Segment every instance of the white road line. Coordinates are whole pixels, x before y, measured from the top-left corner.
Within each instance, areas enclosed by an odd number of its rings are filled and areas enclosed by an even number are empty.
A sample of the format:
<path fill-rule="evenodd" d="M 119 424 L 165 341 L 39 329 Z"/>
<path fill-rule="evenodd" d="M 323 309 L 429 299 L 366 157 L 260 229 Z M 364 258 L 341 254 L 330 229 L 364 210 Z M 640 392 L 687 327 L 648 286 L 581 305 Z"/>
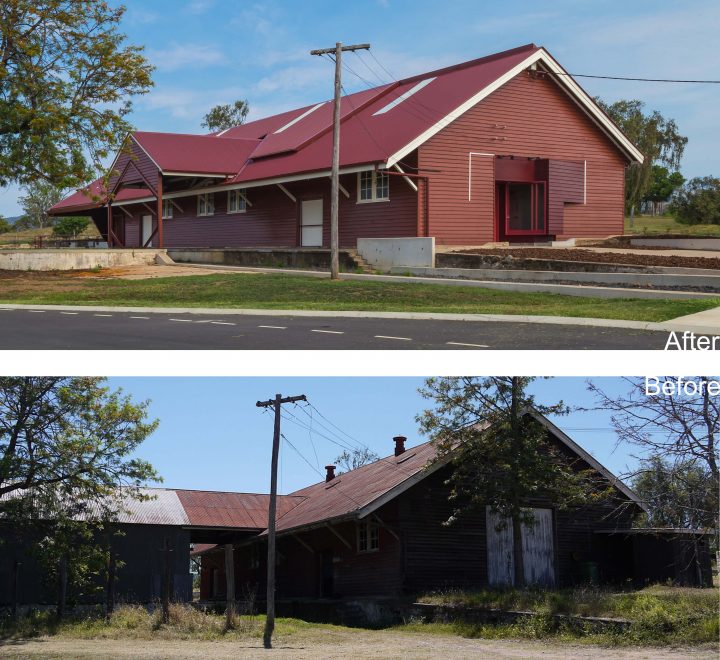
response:
<path fill-rule="evenodd" d="M 110 314 L 97 314 L 97 313 L 92 316 L 99 317 L 111 317 L 114 315 Z"/>
<path fill-rule="evenodd" d="M 193 322 L 192 319 L 178 319 L 170 318 L 169 321 L 176 322 Z"/>
<path fill-rule="evenodd" d="M 412 338 L 403 337 L 389 336 L 376 335 L 373 337 L 377 338 L 386 339 L 397 340 L 412 341 Z"/>
<path fill-rule="evenodd" d="M 257 326 L 260 328 L 273 329 L 282 329 L 284 330 L 288 328 L 285 326 L 278 326 L 262 325 Z"/>
<path fill-rule="evenodd" d="M 136 319 L 149 320 L 150 317 L 142 316 L 131 316 L 128 318 L 132 319 Z"/>
<path fill-rule="evenodd" d="M 65 315 L 76 315 L 79 313 L 77 312 L 71 312 L 61 311 L 60 314 Z"/>
<path fill-rule="evenodd" d="M 332 334 L 336 334 L 340 335 L 345 334 L 344 331 L 320 330 L 322 329 L 312 329 L 311 332 L 320 333 Z"/>
<path fill-rule="evenodd" d="M 0 311 L 15 311 L 14 309 L 10 308 L 0 308 Z"/>
<path fill-rule="evenodd" d="M 213 321 L 209 322 L 212 324 L 221 325 L 236 325 L 235 323 L 229 322 Z"/>
<path fill-rule="evenodd" d="M 489 348 L 489 346 L 487 345 L 469 343 L 455 342 L 446 342 L 447 345 L 462 346 L 470 347 L 485 348 Z"/>
<path fill-rule="evenodd" d="M 27 310 L 29 314 L 30 313 L 45 313 L 45 310 Z"/>

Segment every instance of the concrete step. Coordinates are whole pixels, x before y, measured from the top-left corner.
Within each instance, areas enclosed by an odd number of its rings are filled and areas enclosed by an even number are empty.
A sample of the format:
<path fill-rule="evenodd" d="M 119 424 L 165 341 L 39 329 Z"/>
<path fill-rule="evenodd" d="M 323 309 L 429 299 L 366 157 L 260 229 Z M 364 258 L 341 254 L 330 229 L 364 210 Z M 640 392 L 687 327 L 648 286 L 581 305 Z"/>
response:
<path fill-rule="evenodd" d="M 653 273 L 589 272 L 530 270 L 451 268 L 429 268 L 395 267 L 391 273 L 429 277 L 491 281 L 583 285 L 591 285 L 597 287 L 626 287 L 630 289 L 654 289 L 703 292 L 710 293 L 720 293 L 720 272 L 712 275 L 702 274 Z"/>

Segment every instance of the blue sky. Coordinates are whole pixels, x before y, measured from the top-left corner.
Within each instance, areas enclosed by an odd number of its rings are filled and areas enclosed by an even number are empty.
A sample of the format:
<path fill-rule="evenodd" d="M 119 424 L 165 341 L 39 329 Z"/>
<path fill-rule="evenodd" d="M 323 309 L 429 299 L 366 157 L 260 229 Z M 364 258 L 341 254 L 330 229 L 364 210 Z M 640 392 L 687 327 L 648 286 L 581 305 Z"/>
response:
<path fill-rule="evenodd" d="M 279 490 L 289 492 L 318 481 L 324 470 L 343 450 L 333 442 L 344 441 L 352 445 L 347 436 L 369 447 L 381 456 L 392 454 L 394 435 L 406 435 L 409 447 L 427 440 L 419 434 L 415 416 L 429 404 L 416 392 L 424 380 L 416 378 L 145 378 L 110 378 L 109 385 L 121 388 L 136 400 L 151 400 L 150 415 L 160 420 L 159 428 L 140 448 L 137 455 L 150 461 L 163 477 L 166 487 L 268 493 L 273 416 L 256 407 L 256 401 L 271 399 L 277 392 L 284 396 L 304 394 L 325 419 L 308 410 L 313 420 L 290 404 L 284 410 L 314 429 L 312 433 L 296 424 L 292 418 L 282 421 L 282 433 L 307 460 L 303 459 L 284 441 L 280 454 Z M 624 446 L 617 448 L 607 413 L 599 411 L 573 413 L 555 420 L 570 436 L 616 474 L 622 474 L 633 461 L 634 448 Z M 550 404 L 562 400 L 570 406 L 592 407 L 595 403 L 582 378 L 537 379 L 532 386 L 538 402 Z M 627 386 L 615 377 L 594 379 L 608 392 L 626 393 Z M 340 429 L 336 431 L 326 419 Z"/>
<path fill-rule="evenodd" d="M 132 44 L 145 44 L 148 58 L 157 66 L 154 90 L 137 100 L 130 120 L 138 129 L 160 131 L 201 132 L 201 118 L 211 106 L 241 98 L 250 101 L 251 119 L 332 97 L 332 69 L 329 61 L 308 55 L 310 49 L 333 46 L 337 40 L 347 43 L 370 42 L 375 56 L 396 78 L 406 76 L 531 42 L 545 46 L 571 73 L 660 78 L 718 79 L 720 60 L 717 45 L 720 5 L 716 0 L 689 0 L 681 3 L 664 0 L 602 1 L 567 0 L 541 3 L 512 0 L 496 3 L 462 0 L 440 3 L 428 0 L 366 0 L 362 2 L 263 0 L 242 3 L 235 0 L 124 0 L 128 9 L 122 27 Z M 580 79 L 587 92 L 611 101 L 621 98 L 639 98 L 668 117 L 676 118 L 681 132 L 690 138 L 682 168 L 685 176 L 718 175 L 717 155 L 720 151 L 717 111 L 720 101 L 720 85 L 673 85 Z M 0 189 L 0 215 L 18 215 L 17 188 Z M 366 80 L 377 80 L 356 55 L 347 55 L 346 62 Z M 344 83 L 348 90 L 364 89 L 364 83 L 346 72 Z M 387 81 L 387 75 L 365 54 L 364 61 Z"/>

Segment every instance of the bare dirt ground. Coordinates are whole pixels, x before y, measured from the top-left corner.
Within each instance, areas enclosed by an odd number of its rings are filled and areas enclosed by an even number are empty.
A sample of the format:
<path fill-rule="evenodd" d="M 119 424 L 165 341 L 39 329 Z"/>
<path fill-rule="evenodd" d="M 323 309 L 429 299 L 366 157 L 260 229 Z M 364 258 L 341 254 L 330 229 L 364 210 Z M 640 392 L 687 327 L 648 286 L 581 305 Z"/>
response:
<path fill-rule="evenodd" d="M 407 658 L 428 659 L 441 657 L 445 660 L 472 658 L 496 658 L 500 659 L 541 658 L 552 660 L 607 658 L 626 660 L 717 658 L 717 650 L 654 648 L 604 648 L 593 646 L 566 645 L 521 641 L 464 639 L 460 637 L 386 631 L 360 631 L 352 633 L 329 634 L 319 641 L 316 634 L 312 640 L 299 639 L 295 635 L 291 642 L 277 641 L 272 651 L 263 650 L 261 640 L 218 641 L 75 639 L 49 637 L 0 643 L 0 657 L 85 658 L 186 658 L 194 660 L 198 658 L 273 658 L 299 660 L 322 658 Z"/>
<path fill-rule="evenodd" d="M 694 255 L 689 251 L 682 255 L 674 254 L 649 254 L 645 251 L 629 252 L 625 250 L 568 248 L 533 248 L 486 248 L 458 249 L 457 252 L 495 256 L 511 256 L 518 259 L 528 258 L 573 261 L 578 261 L 632 265 L 675 267 L 713 269 L 720 269 L 720 257 L 716 258 L 701 257 Z"/>
<path fill-rule="evenodd" d="M 189 266 L 129 266 L 103 269 L 96 271 L 87 270 L 71 271 L 20 271 L 0 270 L 0 287 L 6 292 L 23 291 L 32 293 L 34 291 L 70 291 L 80 289 L 82 281 L 91 280 L 120 279 L 135 280 L 198 275 L 206 275 L 222 273 L 227 274 L 227 270 Z"/>

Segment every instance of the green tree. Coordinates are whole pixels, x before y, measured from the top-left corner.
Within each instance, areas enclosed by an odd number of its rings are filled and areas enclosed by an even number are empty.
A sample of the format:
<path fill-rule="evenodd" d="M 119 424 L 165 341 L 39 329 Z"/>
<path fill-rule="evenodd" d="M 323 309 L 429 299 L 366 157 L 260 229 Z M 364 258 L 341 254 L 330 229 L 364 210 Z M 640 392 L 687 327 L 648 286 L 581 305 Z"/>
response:
<path fill-rule="evenodd" d="M 685 183 L 685 178 L 678 172 L 670 172 L 666 167 L 659 165 L 652 165 L 650 185 L 642 201 L 653 203 L 653 215 L 656 215 L 657 204 L 668 201 L 674 192 Z"/>
<path fill-rule="evenodd" d="M 205 128 L 212 132 L 216 132 L 228 129 L 243 124 L 249 111 L 249 106 L 247 100 L 237 100 L 232 104 L 218 105 L 214 107 L 205 115 L 201 125 Z"/>
<path fill-rule="evenodd" d="M 63 237 L 70 238 L 76 237 L 84 231 L 85 231 L 90 223 L 90 219 L 83 216 L 68 216 L 64 217 L 58 218 L 53 227 L 53 234 Z"/>
<path fill-rule="evenodd" d="M 342 468 L 340 473 L 350 471 L 377 460 L 380 458 L 378 454 L 366 447 L 352 449 L 352 452 L 345 450 L 335 458 L 335 464 Z"/>
<path fill-rule="evenodd" d="M 720 224 L 720 179 L 711 176 L 692 179 L 676 193 L 671 205 L 670 209 L 680 223 L 693 225 L 698 224 Z"/>
<path fill-rule="evenodd" d="M 12 225 L 2 216 L 0 216 L 0 234 L 6 233 L 12 231 L 13 229 L 13 225 Z"/>
<path fill-rule="evenodd" d="M 24 187 L 24 194 L 19 197 L 19 202 L 24 212 L 24 216 L 29 228 L 43 228 L 49 225 L 53 224 L 54 218 L 48 215 L 49 209 L 64 197 L 64 192 L 46 181 L 38 179 Z"/>
<path fill-rule="evenodd" d="M 131 97 L 148 91 L 152 84 L 151 77 L 152 67 L 143 56 L 141 47 L 124 44 L 125 36 L 117 30 L 125 7 L 111 7 L 103 0 L 4 0 L 0 5 L 0 186 L 14 181 L 24 185 L 39 178 L 61 188 L 74 188 L 92 178 L 95 172 L 102 170 L 102 161 L 110 152 L 119 148 L 130 127 L 125 118 L 132 108 Z"/>
<path fill-rule="evenodd" d="M 659 455 L 654 455 L 642 462 L 632 481 L 633 489 L 643 499 L 648 510 L 639 520 L 642 527 L 662 527 L 696 529 L 700 528 L 711 529 L 716 527 L 720 512 L 718 508 L 718 493 L 709 470 L 693 461 L 680 461 L 675 464 Z"/>
<path fill-rule="evenodd" d="M 451 524 L 467 512 L 488 506 L 512 527 L 515 587 L 525 586 L 523 559 L 522 526 L 535 523 L 529 507 L 530 500 L 541 499 L 559 508 L 580 506 L 593 500 L 601 500 L 609 495 L 609 486 L 601 482 L 597 473 L 581 467 L 578 462 L 563 456 L 549 439 L 547 430 L 532 413 L 549 414 L 562 414 L 567 411 L 562 402 L 549 406 L 538 404 L 527 390 L 532 378 L 515 377 L 455 378 L 429 378 L 420 392 L 423 397 L 432 401 L 434 405 L 417 417 L 422 433 L 429 435 L 438 450 L 438 460 L 450 460 L 453 467 L 448 482 L 451 488 L 450 500 L 454 511 L 446 524 Z"/>
<path fill-rule="evenodd" d="M 111 391 L 101 378 L 38 377 L 0 377 L 0 515 L 15 528 L 39 530 L 41 539 L 35 551 L 45 564 L 50 577 L 58 586 L 58 615 L 62 616 L 65 605 L 68 581 L 76 592 L 98 585 L 96 578 L 106 559 L 104 547 L 98 545 L 98 534 L 108 531 L 119 513 L 134 499 L 148 499 L 139 488 L 148 481 L 161 481 L 149 462 L 133 457 L 139 445 L 156 429 L 157 421 L 147 421 L 148 402 L 135 403 L 120 390 Z"/>
<path fill-rule="evenodd" d="M 42 502 L 45 491 L 53 501 L 57 499 L 60 487 L 64 499 L 78 503 L 90 503 L 116 496 L 120 487 L 135 489 L 147 481 L 160 479 L 148 462 L 132 456 L 141 443 L 155 430 L 158 421 L 146 421 L 148 402 L 135 403 L 120 390 L 112 391 L 98 378 L 38 377 L 0 377 L 0 496 L 28 494 Z"/>
<path fill-rule="evenodd" d="M 645 156 L 644 163 L 631 165 L 626 172 L 625 199 L 626 211 L 632 215 L 640 202 L 646 195 L 652 180 L 652 166 L 658 164 L 664 165 L 674 170 L 679 169 L 681 159 L 688 139 L 680 134 L 674 120 L 664 118 L 657 110 L 645 115 L 643 102 L 638 100 L 621 100 L 611 104 L 607 104 L 597 97 L 596 100 L 601 107 Z"/>

